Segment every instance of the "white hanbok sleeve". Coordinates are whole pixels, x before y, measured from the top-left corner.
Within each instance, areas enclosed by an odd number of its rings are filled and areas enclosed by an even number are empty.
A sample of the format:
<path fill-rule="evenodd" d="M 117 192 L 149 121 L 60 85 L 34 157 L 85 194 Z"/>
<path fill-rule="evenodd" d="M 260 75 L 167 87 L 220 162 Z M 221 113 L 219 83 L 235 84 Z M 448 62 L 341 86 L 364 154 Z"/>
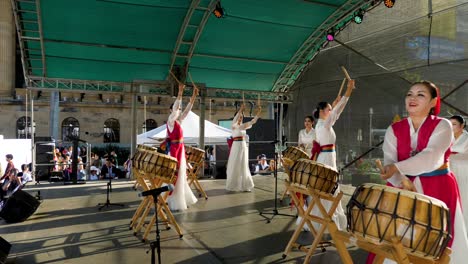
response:
<path fill-rule="evenodd" d="M 183 113 L 180 115 L 178 120 L 182 123 L 182 122 L 186 117 L 191 110 L 193 106 L 193 104 L 189 102 L 186 107 Z"/>
<path fill-rule="evenodd" d="M 176 100 L 173 105 L 171 114 L 169 116 L 167 121 L 167 125 L 169 129 L 169 131 L 171 131 L 173 130 L 175 121 L 179 118 L 179 114 L 180 115 L 178 110 L 181 103 L 181 100 L 177 99 Z"/>
<path fill-rule="evenodd" d="M 259 118 L 258 116 L 255 116 L 251 121 L 244 123 L 240 125 L 240 130 L 245 130 L 249 129 L 256 123 Z"/>
<path fill-rule="evenodd" d="M 305 144 L 303 136 L 303 130 L 300 130 L 298 134 L 298 145 Z"/>
<path fill-rule="evenodd" d="M 382 149 L 383 149 L 384 157 L 384 165 L 388 165 L 396 163 L 398 161 L 397 152 L 397 140 L 395 136 L 391 125 L 390 127 L 388 127 L 386 132 Z M 400 187 L 401 183 L 404 178 L 404 177 L 401 173 L 397 172 L 388 179 L 386 180 L 389 182 L 394 186 L 396 187 Z"/>
<path fill-rule="evenodd" d="M 436 127 L 433 132 L 425 149 L 413 156 L 403 161 L 395 163 L 396 166 L 401 173 L 407 175 L 414 175 L 414 176 L 433 171 L 439 168 L 444 162 L 444 154 L 453 142 L 452 124 L 447 119 L 442 119 Z"/>
<path fill-rule="evenodd" d="M 453 161 L 463 161 L 468 162 L 468 132 L 464 131 L 463 130 L 463 134 L 460 137 L 455 143 L 452 147 L 452 151 L 457 152 L 455 155 L 455 153 L 450 155 L 450 160 Z"/>
<path fill-rule="evenodd" d="M 343 96 L 337 104 L 331 111 L 329 116 L 325 122 L 324 126 L 328 129 L 330 129 L 335 123 L 338 119 L 340 115 L 343 111 L 349 99 L 349 97 L 347 97 Z"/>

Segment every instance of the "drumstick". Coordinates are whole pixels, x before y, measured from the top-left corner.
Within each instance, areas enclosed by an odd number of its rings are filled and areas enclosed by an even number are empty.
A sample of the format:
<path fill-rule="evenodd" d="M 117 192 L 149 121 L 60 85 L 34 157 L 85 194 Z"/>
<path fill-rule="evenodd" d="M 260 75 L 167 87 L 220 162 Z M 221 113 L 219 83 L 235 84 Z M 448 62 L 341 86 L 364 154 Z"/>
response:
<path fill-rule="evenodd" d="M 179 83 L 177 84 L 182 84 L 177 78 L 172 71 L 173 70 L 168 71 L 170 72 L 171 76 L 173 76 L 173 78 Z"/>
<path fill-rule="evenodd" d="M 348 72 L 344 66 L 341 66 L 341 68 L 344 74 L 348 80 L 351 80 L 351 78 Z"/>
<path fill-rule="evenodd" d="M 375 163 L 376 163 L 377 168 L 379 169 L 381 174 L 384 174 L 385 172 L 384 168 L 380 160 L 381 159 L 376 159 Z"/>
<path fill-rule="evenodd" d="M 190 72 L 188 72 L 188 75 L 191 82 L 193 86 L 193 88 L 197 88 L 198 89 L 193 81 L 193 80 L 191 76 Z"/>
<path fill-rule="evenodd" d="M 260 98 L 260 94 L 258 94 L 258 98 L 257 105 L 260 106 L 260 101 L 261 103 Z"/>
<path fill-rule="evenodd" d="M 339 90 L 338 96 L 341 96 L 342 90 L 345 84 L 347 79 L 345 77 L 342 82 L 341 86 Z"/>

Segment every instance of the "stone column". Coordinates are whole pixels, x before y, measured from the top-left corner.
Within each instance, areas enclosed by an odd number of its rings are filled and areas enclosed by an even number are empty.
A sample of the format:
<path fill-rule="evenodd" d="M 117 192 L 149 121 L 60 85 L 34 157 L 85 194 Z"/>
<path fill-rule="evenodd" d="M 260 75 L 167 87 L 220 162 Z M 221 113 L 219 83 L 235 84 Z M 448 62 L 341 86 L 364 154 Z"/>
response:
<path fill-rule="evenodd" d="M 10 0 L 0 0 L 0 97 L 11 97 L 13 93 L 15 86 L 15 36 L 16 36 L 14 19 Z"/>

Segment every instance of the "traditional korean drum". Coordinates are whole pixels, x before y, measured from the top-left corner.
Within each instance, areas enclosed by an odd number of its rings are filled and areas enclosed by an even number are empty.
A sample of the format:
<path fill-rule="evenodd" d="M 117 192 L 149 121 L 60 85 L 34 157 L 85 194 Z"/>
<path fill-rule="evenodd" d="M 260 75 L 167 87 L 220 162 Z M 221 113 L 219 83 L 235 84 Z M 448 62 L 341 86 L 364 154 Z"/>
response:
<path fill-rule="evenodd" d="M 307 153 L 301 149 L 297 147 L 293 146 L 291 146 L 286 149 L 286 150 L 283 151 L 283 160 L 286 164 L 284 165 L 288 166 L 292 166 L 294 163 L 295 162 L 300 159 L 309 159 L 309 157 Z"/>
<path fill-rule="evenodd" d="M 148 151 L 148 155 L 145 155 L 143 169 L 149 176 L 156 176 L 162 178 L 166 178 L 164 182 L 168 182 L 172 183 L 172 177 L 174 177 L 178 167 L 178 163 L 177 159 L 168 155 L 162 154 L 155 151 Z"/>
<path fill-rule="evenodd" d="M 204 160 L 205 151 L 201 149 L 194 147 L 186 145 L 185 144 L 186 159 L 188 163 L 193 164 L 201 164 Z"/>
<path fill-rule="evenodd" d="M 357 187 L 347 206 L 348 224 L 348 230 L 356 235 L 358 235 L 374 243 L 386 243 L 391 244 L 391 238 L 395 237 L 400 240 L 407 251 L 419 256 L 436 258 L 440 256 L 450 240 L 450 219 L 449 211 L 445 203 L 437 199 L 421 194 L 378 184 L 364 184 Z"/>
<path fill-rule="evenodd" d="M 334 193 L 338 185 L 338 172 L 331 167 L 308 159 L 298 159 L 291 168 L 289 175 L 289 180 L 292 185 L 298 185 L 307 188 L 312 188 L 319 191 L 327 193 Z"/>

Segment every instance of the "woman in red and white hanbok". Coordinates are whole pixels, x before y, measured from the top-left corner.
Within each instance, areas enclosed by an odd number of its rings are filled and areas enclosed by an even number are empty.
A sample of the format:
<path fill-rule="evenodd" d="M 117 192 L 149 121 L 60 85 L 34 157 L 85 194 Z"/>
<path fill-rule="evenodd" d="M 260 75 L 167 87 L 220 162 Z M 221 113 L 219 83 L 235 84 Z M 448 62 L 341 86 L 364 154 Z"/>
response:
<path fill-rule="evenodd" d="M 383 147 L 384 155 L 384 173 L 380 176 L 388 181 L 388 185 L 415 191 L 435 198 L 445 202 L 450 211 L 450 219 L 452 226 L 452 239 L 447 246 L 452 247 L 451 264 L 465 263 L 468 250 L 468 240 L 460 204 L 460 198 L 459 191 L 455 177 L 448 167 L 448 160 L 453 139 L 451 124 L 448 120 L 436 116 L 440 111 L 440 103 L 439 92 L 435 85 L 429 82 L 419 82 L 412 85 L 406 96 L 405 104 L 409 117 L 390 126 L 387 130 Z M 374 254 L 370 254 L 367 263 L 372 263 Z M 385 263 L 395 263 L 386 259 Z"/>
<path fill-rule="evenodd" d="M 171 210 L 185 210 L 191 205 L 197 202 L 197 200 L 190 187 L 187 180 L 187 172 L 186 174 L 187 167 L 185 153 L 185 149 L 183 141 L 183 132 L 181 124 L 187 115 L 191 110 L 196 97 L 198 93 L 198 89 L 194 86 L 194 91 L 189 103 L 186 107 L 183 113 L 181 113 L 182 97 L 185 85 L 179 83 L 179 91 L 177 99 L 172 106 L 171 113 L 166 123 L 167 129 L 167 144 L 169 148 L 169 152 L 171 156 L 176 158 L 178 162 L 177 178 L 173 192 L 170 195 L 167 202 Z"/>

